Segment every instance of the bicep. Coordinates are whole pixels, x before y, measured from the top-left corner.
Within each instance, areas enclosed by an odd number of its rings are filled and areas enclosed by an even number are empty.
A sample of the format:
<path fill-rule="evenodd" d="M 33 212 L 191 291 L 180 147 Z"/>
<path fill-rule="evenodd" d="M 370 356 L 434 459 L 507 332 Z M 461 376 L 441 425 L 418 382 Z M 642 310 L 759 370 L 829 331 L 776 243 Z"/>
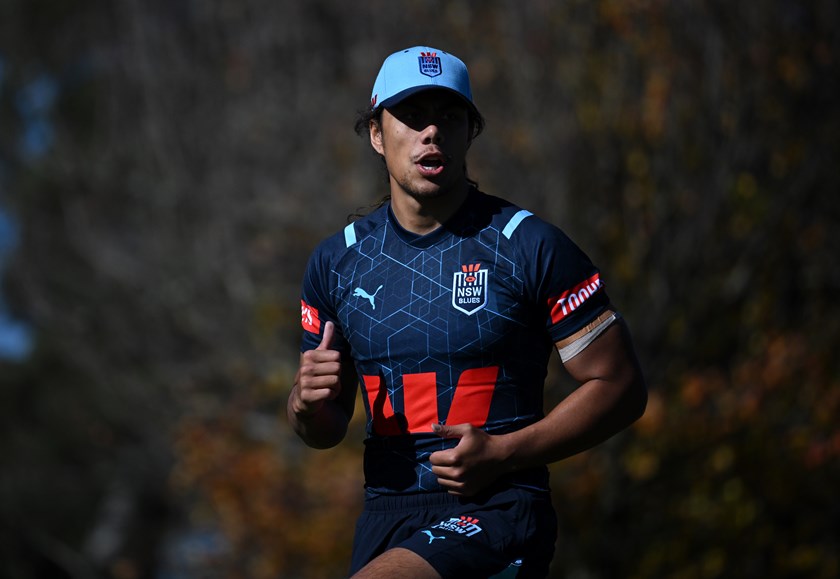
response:
<path fill-rule="evenodd" d="M 580 352 L 564 362 L 564 366 L 572 378 L 579 383 L 583 384 L 595 380 L 602 380 L 610 382 L 633 382 L 639 377 L 640 371 L 628 329 L 623 319 L 618 318 Z M 556 345 L 559 350 L 562 344 L 559 341 Z"/>

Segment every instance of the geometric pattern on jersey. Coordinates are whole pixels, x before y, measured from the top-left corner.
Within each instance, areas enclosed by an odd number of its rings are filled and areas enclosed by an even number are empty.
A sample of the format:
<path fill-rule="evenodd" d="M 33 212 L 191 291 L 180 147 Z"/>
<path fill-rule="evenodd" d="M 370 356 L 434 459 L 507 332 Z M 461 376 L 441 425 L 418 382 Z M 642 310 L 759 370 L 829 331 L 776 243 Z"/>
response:
<path fill-rule="evenodd" d="M 606 308 L 608 300 L 598 278 L 598 272 L 586 256 L 557 228 L 503 200 L 472 190 L 462 208 L 442 227 L 422 237 L 402 229 L 387 204 L 321 243 L 310 258 L 301 300 L 317 311 L 321 322 L 334 321 L 338 335 L 333 346 L 353 357 L 367 416 L 365 462 L 366 487 L 374 493 L 441 491 L 427 459 L 432 452 L 454 446 L 459 441 L 441 439 L 432 432 L 431 423 L 469 423 L 495 434 L 517 430 L 542 418 L 543 385 L 552 344 L 582 328 Z M 321 336 L 305 330 L 302 351 L 317 347 Z M 564 303 L 565 314 L 558 305 L 572 289 L 577 301 Z"/>

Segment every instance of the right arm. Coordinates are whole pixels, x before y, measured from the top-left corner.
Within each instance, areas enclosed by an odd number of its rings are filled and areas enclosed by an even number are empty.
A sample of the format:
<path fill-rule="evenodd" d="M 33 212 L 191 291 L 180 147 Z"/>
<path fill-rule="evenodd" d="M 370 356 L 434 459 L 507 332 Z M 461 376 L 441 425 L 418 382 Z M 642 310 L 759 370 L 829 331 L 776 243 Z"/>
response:
<path fill-rule="evenodd" d="M 300 365 L 287 404 L 287 416 L 294 430 L 308 446 L 321 449 L 330 448 L 341 442 L 346 434 L 348 425 L 354 410 L 357 377 L 352 363 L 348 360 L 342 360 L 340 352 L 330 349 L 335 328 L 333 322 L 326 322 L 322 341 L 316 349 L 307 351 L 300 355 Z"/>

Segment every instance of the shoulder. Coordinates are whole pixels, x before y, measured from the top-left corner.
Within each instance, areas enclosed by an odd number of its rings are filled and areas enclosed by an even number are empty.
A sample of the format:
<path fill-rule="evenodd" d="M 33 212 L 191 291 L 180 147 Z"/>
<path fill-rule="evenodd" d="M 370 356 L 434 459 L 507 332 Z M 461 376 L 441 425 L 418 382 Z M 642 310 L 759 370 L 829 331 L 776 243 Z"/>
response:
<path fill-rule="evenodd" d="M 340 230 L 334 233 L 319 243 L 314 250 L 310 259 L 310 263 L 338 262 L 344 255 L 350 252 L 366 238 L 374 234 L 384 226 L 387 208 L 383 206 L 369 214 L 349 223 Z"/>
<path fill-rule="evenodd" d="M 534 214 L 531 210 L 522 207 L 505 199 L 480 192 L 479 203 L 482 209 L 492 215 L 492 223 L 500 232 L 501 236 L 517 247 L 530 250 L 544 246 L 564 246 L 568 244 L 574 245 L 569 237 L 557 226 Z"/>
<path fill-rule="evenodd" d="M 334 237 L 339 239 L 346 248 L 350 248 L 362 240 L 370 236 L 383 229 L 387 221 L 389 203 L 386 203 L 381 206 L 370 213 L 360 218 L 349 223 L 338 233 Z"/>
<path fill-rule="evenodd" d="M 500 232 L 499 241 L 509 247 L 508 255 L 512 257 L 523 271 L 526 295 L 543 302 L 551 296 L 561 295 L 583 283 L 591 284 L 594 279 L 600 279 L 598 269 L 582 249 L 559 227 L 516 205 L 501 199 L 489 197 L 488 206 L 496 206 L 493 222 Z"/>

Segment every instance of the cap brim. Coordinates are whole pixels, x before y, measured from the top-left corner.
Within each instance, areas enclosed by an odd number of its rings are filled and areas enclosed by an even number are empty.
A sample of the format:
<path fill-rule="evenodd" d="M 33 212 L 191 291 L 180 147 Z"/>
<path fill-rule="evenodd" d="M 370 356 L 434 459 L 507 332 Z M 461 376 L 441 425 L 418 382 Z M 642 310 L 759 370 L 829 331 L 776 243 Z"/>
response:
<path fill-rule="evenodd" d="M 394 106 L 403 100 L 415 94 L 431 90 L 442 90 L 450 93 L 456 96 L 472 111 L 476 114 L 479 114 L 477 107 L 462 94 L 458 91 L 445 86 L 434 84 L 413 86 L 395 94 L 377 104 L 374 110 L 381 108 L 388 108 Z"/>

